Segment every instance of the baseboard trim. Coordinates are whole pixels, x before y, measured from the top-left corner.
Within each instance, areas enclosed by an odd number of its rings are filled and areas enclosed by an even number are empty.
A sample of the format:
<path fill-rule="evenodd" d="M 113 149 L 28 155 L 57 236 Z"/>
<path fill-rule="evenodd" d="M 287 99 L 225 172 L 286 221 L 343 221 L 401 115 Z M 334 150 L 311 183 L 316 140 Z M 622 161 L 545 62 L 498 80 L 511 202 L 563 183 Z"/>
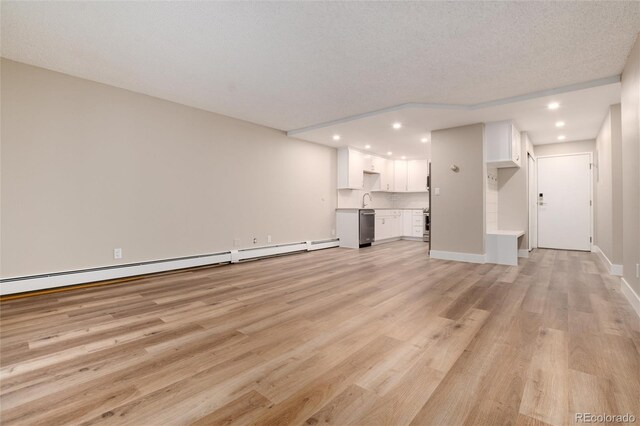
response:
<path fill-rule="evenodd" d="M 623 276 L 623 265 L 616 264 L 612 264 L 612 263 L 608 258 L 604 252 L 595 244 L 593 247 L 593 252 L 595 252 L 605 267 L 611 275 L 619 276 Z"/>
<path fill-rule="evenodd" d="M 390 238 L 373 241 L 371 245 L 373 246 L 390 242 L 399 241 L 403 238 L 401 237 L 390 237 Z"/>
<path fill-rule="evenodd" d="M 174 259 L 152 261 L 126 265 L 120 265 L 82 270 L 13 278 L 0 279 L 0 296 L 57 288 L 145 275 L 176 270 L 256 259 L 304 251 L 312 251 L 339 246 L 339 239 L 331 239 L 269 246 Z"/>
<path fill-rule="evenodd" d="M 481 264 L 486 263 L 486 255 L 484 254 L 465 253 L 459 252 L 454 252 L 435 250 L 430 250 L 430 257 L 434 259 L 447 260 L 458 261 L 462 262 L 475 263 L 479 263 Z"/>
<path fill-rule="evenodd" d="M 529 258 L 529 250 L 527 249 L 521 249 L 519 250 L 518 251 L 518 257 L 525 258 Z"/>
<path fill-rule="evenodd" d="M 425 242 L 423 238 L 424 237 L 401 236 L 401 240 L 412 241 L 421 242 Z"/>
<path fill-rule="evenodd" d="M 393 237 L 372 242 L 372 245 L 384 244 L 385 243 L 403 240 L 408 241 L 424 242 L 423 237 L 401 236 L 399 237 Z"/>
<path fill-rule="evenodd" d="M 640 317 L 640 296 L 633 290 L 628 282 L 622 277 L 621 280 L 621 290 L 627 299 L 638 316 Z"/>

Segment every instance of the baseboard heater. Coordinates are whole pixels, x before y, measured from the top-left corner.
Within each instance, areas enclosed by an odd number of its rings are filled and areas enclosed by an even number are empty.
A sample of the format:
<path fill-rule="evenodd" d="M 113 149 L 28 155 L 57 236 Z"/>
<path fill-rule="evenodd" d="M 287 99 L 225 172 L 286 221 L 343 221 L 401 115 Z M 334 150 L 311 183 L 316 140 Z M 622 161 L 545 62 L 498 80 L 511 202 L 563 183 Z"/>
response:
<path fill-rule="evenodd" d="M 45 274 L 0 279 L 0 296 L 75 285 L 157 273 L 196 267 L 239 262 L 244 260 L 257 259 L 305 251 L 311 251 L 339 246 L 339 239 L 331 239 L 258 247 L 217 253 L 135 263 Z"/>

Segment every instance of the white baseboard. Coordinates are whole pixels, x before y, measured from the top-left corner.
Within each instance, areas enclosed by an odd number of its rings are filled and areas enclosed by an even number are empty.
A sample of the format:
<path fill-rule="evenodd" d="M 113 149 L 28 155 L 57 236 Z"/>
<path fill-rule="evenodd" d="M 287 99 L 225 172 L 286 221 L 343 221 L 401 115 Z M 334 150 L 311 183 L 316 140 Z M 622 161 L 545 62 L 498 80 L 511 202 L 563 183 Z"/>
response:
<path fill-rule="evenodd" d="M 621 278 L 621 290 L 635 311 L 638 316 L 640 316 L 640 296 L 633 290 L 628 282 L 623 278 Z"/>
<path fill-rule="evenodd" d="M 410 241 L 424 242 L 422 237 L 402 236 L 398 237 L 393 237 L 372 242 L 372 245 L 384 244 L 385 243 L 403 240 Z"/>
<path fill-rule="evenodd" d="M 479 254 L 456 252 L 452 252 L 436 250 L 430 250 L 430 257 L 434 259 L 449 260 L 464 262 L 475 263 L 486 263 L 486 254 Z"/>
<path fill-rule="evenodd" d="M 529 250 L 527 249 L 522 249 L 518 250 L 518 257 L 524 258 L 528 258 L 529 256 Z"/>
<path fill-rule="evenodd" d="M 616 264 L 612 264 L 604 252 L 595 244 L 593 247 L 593 252 L 595 252 L 603 263 L 605 267 L 611 275 L 619 276 L 623 276 L 623 265 Z"/>
<path fill-rule="evenodd" d="M 307 251 L 313 251 L 317 250 L 330 248 L 339 247 L 339 241 L 338 239 L 334 239 L 332 240 L 309 241 L 306 242 L 307 246 Z"/>
<path fill-rule="evenodd" d="M 392 237 L 387 239 L 377 240 L 372 242 L 372 246 L 386 243 L 395 241 L 399 241 L 403 238 L 401 237 Z"/>
<path fill-rule="evenodd" d="M 84 270 L 41 275 L 35 276 L 0 279 L 0 295 L 6 295 L 101 281 L 142 275 L 194 267 L 234 262 L 302 251 L 311 251 L 339 246 L 339 240 L 333 240 L 308 241 L 299 243 L 284 244 L 198 256 L 175 259 L 152 261 L 128 265 L 122 265 Z"/>

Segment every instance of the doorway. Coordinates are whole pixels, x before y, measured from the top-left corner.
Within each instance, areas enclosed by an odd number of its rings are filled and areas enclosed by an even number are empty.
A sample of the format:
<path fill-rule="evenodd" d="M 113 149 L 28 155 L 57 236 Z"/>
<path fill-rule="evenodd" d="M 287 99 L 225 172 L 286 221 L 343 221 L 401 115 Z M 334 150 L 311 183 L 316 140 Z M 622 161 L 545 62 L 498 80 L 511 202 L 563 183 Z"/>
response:
<path fill-rule="evenodd" d="M 581 153 L 577 154 L 537 157 L 537 181 L 538 247 L 545 248 L 590 251 L 592 242 L 592 153 Z"/>

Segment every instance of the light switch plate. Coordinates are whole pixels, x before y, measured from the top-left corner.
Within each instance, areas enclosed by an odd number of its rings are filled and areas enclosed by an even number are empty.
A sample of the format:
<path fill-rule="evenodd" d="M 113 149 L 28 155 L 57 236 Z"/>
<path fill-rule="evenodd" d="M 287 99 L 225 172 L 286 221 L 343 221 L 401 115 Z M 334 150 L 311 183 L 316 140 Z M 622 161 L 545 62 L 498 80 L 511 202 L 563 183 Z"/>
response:
<path fill-rule="evenodd" d="M 434 194 L 435 196 L 439 196 L 440 194 L 440 188 L 434 188 Z"/>

